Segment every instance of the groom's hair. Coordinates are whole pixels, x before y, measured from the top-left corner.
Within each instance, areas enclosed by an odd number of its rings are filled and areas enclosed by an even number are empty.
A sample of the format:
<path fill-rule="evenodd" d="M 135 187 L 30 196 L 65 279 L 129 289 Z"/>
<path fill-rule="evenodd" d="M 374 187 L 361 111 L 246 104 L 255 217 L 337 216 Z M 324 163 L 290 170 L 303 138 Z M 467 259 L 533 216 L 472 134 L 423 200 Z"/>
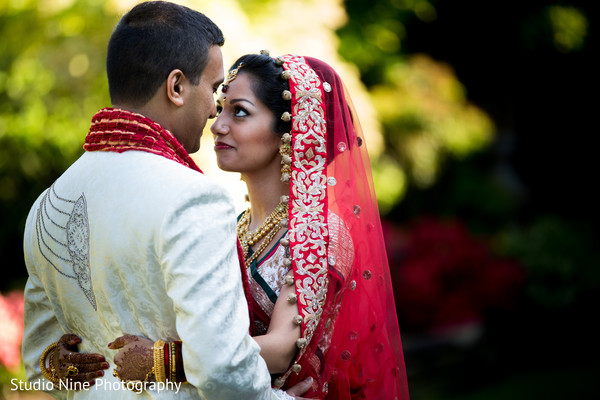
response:
<path fill-rule="evenodd" d="M 207 63 L 210 48 L 215 45 L 221 46 L 225 43 L 222 31 L 205 15 L 187 7 L 163 1 L 149 1 L 137 5 L 123 16 L 115 28 L 108 43 L 107 59 L 106 63 L 110 97 L 113 104 L 124 104 L 136 106 L 143 106 L 151 99 L 172 70 L 179 68 L 194 85 L 198 84 L 202 73 Z"/>

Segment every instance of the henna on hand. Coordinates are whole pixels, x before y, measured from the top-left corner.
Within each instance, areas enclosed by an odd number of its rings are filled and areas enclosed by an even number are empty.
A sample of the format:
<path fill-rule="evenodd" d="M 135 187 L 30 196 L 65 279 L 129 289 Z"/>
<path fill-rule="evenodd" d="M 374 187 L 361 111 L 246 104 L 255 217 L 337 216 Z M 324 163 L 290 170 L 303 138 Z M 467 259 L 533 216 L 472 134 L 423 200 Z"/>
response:
<path fill-rule="evenodd" d="M 118 376 L 121 380 L 154 380 L 154 375 L 150 373 L 154 365 L 153 350 L 154 342 L 147 338 L 133 335 L 125 335 L 118 338 L 113 342 L 109 344 L 109 348 L 114 349 L 120 349 L 114 358 L 115 364 L 117 365 L 116 372 Z"/>
<path fill-rule="evenodd" d="M 142 381 L 146 380 L 148 372 L 150 372 L 153 367 L 153 350 L 136 344 L 131 347 L 122 349 L 122 355 L 120 364 L 118 367 L 118 374 L 121 379 L 126 380 L 140 380 Z"/>
<path fill-rule="evenodd" d="M 82 340 L 74 334 L 65 334 L 59 340 L 55 349 L 51 355 L 51 359 L 52 365 L 56 372 L 56 376 L 60 379 L 70 382 L 89 382 L 92 386 L 95 382 L 95 378 L 100 377 L 104 375 L 103 369 L 108 369 L 109 365 L 101 354 L 95 353 L 79 353 L 78 349 L 78 345 Z"/>

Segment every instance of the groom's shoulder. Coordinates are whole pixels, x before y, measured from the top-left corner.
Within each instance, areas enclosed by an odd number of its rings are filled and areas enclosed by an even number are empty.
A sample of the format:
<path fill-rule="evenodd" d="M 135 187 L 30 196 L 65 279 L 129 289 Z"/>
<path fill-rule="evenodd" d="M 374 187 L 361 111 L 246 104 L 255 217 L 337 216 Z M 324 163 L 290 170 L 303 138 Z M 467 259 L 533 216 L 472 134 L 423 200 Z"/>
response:
<path fill-rule="evenodd" d="M 100 187 L 104 192 L 114 189 L 134 197 L 139 196 L 155 196 L 151 193 L 157 192 L 162 196 L 184 191 L 189 188 L 194 188 L 195 191 L 208 191 L 219 190 L 219 184 L 202 173 L 163 156 L 141 151 L 128 151 L 121 153 L 96 151 L 98 152 L 86 152 L 67 172 L 65 177 L 71 182 L 82 182 L 87 188 L 94 181 L 96 186 L 90 189 L 93 191 Z"/>
<path fill-rule="evenodd" d="M 196 170 L 194 170 L 182 164 L 161 156 L 157 156 L 152 154 L 139 152 L 131 152 L 132 163 L 138 167 L 137 175 L 138 174 L 144 177 L 144 181 L 150 184 L 158 190 L 163 190 L 167 189 L 171 191 L 185 190 L 187 188 L 195 188 L 196 190 L 221 191 L 223 188 L 217 181 Z"/>
<path fill-rule="evenodd" d="M 167 182 L 190 181 L 201 181 L 207 179 L 203 174 L 175 161 L 160 155 L 141 151 L 127 151 L 122 153 L 108 152 L 89 152 L 84 154 L 79 161 L 83 161 L 80 169 L 87 170 L 94 170 L 96 174 L 102 175 L 107 174 L 122 179 L 139 179 L 143 178 L 144 181 L 163 181 Z"/>

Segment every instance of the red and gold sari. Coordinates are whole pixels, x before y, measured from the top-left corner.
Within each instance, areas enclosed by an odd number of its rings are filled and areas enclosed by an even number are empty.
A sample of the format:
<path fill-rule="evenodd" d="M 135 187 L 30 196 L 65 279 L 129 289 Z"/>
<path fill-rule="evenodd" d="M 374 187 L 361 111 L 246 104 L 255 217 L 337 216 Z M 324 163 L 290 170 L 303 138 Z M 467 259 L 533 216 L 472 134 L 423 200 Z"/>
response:
<path fill-rule="evenodd" d="M 359 122 L 350 99 L 340 78 L 330 66 L 314 58 L 285 55 L 283 67 L 288 75 L 292 96 L 292 157 L 289 202 L 289 229 L 285 236 L 289 241 L 288 249 L 276 243 L 266 256 L 247 267 L 256 332 L 261 335 L 266 332 L 277 296 L 288 272 L 292 269 L 299 313 L 302 319 L 297 355 L 288 371 L 274 379 L 274 386 L 285 389 L 311 376 L 315 379 L 312 388 L 302 396 L 329 399 L 408 399 L 406 374 L 388 264 L 366 146 Z"/>

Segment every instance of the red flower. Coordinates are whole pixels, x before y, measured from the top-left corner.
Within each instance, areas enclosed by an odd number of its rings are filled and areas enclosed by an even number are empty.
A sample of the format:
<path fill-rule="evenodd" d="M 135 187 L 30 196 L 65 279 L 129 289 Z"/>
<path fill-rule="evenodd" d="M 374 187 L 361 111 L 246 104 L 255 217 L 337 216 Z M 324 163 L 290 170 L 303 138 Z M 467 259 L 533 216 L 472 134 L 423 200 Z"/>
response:
<path fill-rule="evenodd" d="M 407 231 L 403 232 L 386 225 L 384 230 L 394 285 L 394 291 L 400 323 L 410 330 L 417 332 L 430 332 L 442 330 L 446 327 L 481 321 L 488 310 L 501 307 L 506 308 L 512 305 L 515 294 L 524 280 L 524 274 L 519 265 L 512 261 L 498 258 L 491 253 L 486 243 L 474 237 L 461 221 L 453 220 L 444 222 L 431 218 L 425 218 L 418 221 Z"/>

